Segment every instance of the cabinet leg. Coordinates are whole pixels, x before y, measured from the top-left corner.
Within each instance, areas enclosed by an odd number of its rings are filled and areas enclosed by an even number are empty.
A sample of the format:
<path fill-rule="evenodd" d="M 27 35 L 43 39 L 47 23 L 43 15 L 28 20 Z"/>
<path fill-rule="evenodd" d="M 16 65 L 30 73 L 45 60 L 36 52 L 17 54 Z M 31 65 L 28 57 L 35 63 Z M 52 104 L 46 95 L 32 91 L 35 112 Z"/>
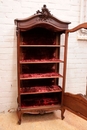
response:
<path fill-rule="evenodd" d="M 18 123 L 20 126 L 21 122 L 21 118 L 22 114 L 20 109 L 18 107 L 17 111 L 18 119 L 19 119 Z"/>
<path fill-rule="evenodd" d="M 21 124 L 21 120 L 19 120 L 18 122 L 19 126 Z"/>
<path fill-rule="evenodd" d="M 66 109 L 62 108 L 61 113 L 61 119 L 63 120 L 65 118 L 64 115 L 65 110 Z"/>

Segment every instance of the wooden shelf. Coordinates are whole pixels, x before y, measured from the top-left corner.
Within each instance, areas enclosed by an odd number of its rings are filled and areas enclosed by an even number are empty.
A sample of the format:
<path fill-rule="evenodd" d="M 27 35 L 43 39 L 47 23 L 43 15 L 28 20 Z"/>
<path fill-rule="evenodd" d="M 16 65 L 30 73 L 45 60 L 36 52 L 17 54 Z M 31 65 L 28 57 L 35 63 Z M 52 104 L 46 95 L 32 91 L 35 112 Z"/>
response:
<path fill-rule="evenodd" d="M 65 45 L 20 45 L 20 47 L 65 47 Z"/>
<path fill-rule="evenodd" d="M 34 77 L 24 78 L 20 78 L 20 80 L 24 80 L 33 79 L 42 79 L 55 78 L 63 78 L 63 76 L 59 75 L 60 76 L 56 76 L 46 77 Z"/>
<path fill-rule="evenodd" d="M 63 76 L 59 74 L 56 76 L 39 76 L 39 74 L 36 78 L 35 76 L 29 77 L 21 77 L 20 80 L 24 80 L 33 79 L 43 79 L 56 78 L 63 78 Z"/>
<path fill-rule="evenodd" d="M 30 107 L 34 108 L 33 107 L 43 106 L 47 107 L 45 106 L 49 106 L 53 105 L 51 106 L 58 105 L 60 102 L 61 101 L 57 98 L 59 97 L 53 97 L 55 98 L 52 97 L 48 98 L 50 97 L 45 98 L 47 97 L 36 98 L 34 99 L 33 97 L 28 99 L 27 97 L 27 99 L 23 97 L 25 97 L 23 94 L 22 96 L 21 99 L 22 97 L 21 102 L 21 107 L 23 108 Z"/>
<path fill-rule="evenodd" d="M 49 59 L 51 60 L 33 60 L 35 61 L 29 60 L 24 60 L 20 61 L 20 64 L 33 64 L 36 63 L 34 64 L 43 63 L 64 63 L 64 61 L 62 60 L 57 59 L 59 60 L 53 60 Z"/>
<path fill-rule="evenodd" d="M 56 93 L 56 92 L 62 92 L 62 88 L 60 86 L 54 86 L 52 87 L 52 86 L 50 87 L 49 86 L 45 86 L 45 87 L 41 86 L 40 87 L 38 86 L 37 87 L 24 87 L 20 89 L 20 93 L 21 95 L 27 95 L 27 94 Z M 33 88 L 33 89 L 35 88 L 35 90 L 31 90 L 31 88 Z M 54 87 L 54 88 L 53 87 Z"/>
<path fill-rule="evenodd" d="M 62 92 L 62 90 L 57 90 L 55 91 L 42 92 L 26 92 L 24 93 L 20 92 L 21 95 L 25 95 L 32 94 L 38 94 L 47 93 L 51 93 Z"/>

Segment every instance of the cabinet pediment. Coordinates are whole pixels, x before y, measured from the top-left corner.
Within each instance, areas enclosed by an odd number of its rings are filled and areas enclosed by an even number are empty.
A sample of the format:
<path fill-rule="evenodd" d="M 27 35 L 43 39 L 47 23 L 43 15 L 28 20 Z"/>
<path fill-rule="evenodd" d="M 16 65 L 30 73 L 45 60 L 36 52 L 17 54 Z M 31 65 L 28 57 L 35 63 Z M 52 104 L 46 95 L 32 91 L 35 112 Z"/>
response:
<path fill-rule="evenodd" d="M 56 31 L 63 31 L 67 29 L 69 23 L 70 25 L 70 22 L 68 22 L 62 21 L 53 16 L 50 12 L 46 7 L 46 5 L 43 5 L 42 11 L 36 11 L 36 14 L 35 14 L 30 17 L 23 19 L 15 19 L 15 23 L 19 24 L 18 25 L 18 29 L 19 28 L 22 30 L 28 30 L 35 27 L 42 27 Z"/>

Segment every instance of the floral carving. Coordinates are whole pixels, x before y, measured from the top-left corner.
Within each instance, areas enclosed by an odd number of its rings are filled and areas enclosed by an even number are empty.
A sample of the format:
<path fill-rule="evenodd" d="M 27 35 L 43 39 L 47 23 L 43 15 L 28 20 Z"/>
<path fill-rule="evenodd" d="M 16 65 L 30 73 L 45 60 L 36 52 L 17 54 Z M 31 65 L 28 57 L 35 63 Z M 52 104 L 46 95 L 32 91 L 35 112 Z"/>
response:
<path fill-rule="evenodd" d="M 40 16 L 41 20 L 43 20 L 41 19 L 45 20 L 49 18 L 50 15 L 51 17 L 51 15 L 50 11 L 46 8 L 46 5 L 43 5 L 42 10 L 43 11 L 39 11 L 39 10 L 35 13 L 40 14 L 42 15 Z"/>

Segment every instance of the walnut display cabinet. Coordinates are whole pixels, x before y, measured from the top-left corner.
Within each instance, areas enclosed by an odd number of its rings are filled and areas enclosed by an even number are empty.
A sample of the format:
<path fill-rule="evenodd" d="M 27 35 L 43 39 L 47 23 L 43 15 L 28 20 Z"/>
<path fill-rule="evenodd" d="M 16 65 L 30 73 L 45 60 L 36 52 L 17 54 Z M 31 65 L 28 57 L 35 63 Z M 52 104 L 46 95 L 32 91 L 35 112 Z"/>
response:
<path fill-rule="evenodd" d="M 53 111 L 56 110 L 61 110 L 61 117 L 63 120 L 64 116 L 63 116 L 65 108 L 68 108 L 68 104 L 64 101 L 64 97 L 66 101 L 69 96 L 65 95 L 64 94 L 65 86 L 66 68 L 67 48 L 67 41 L 68 33 L 67 33 L 69 22 L 65 22 L 60 20 L 53 16 L 50 12 L 46 7 L 46 5 L 45 4 L 40 12 L 39 10 L 33 15 L 25 19 L 15 19 L 15 24 L 17 25 L 16 29 L 17 41 L 17 72 L 18 82 L 18 96 L 17 100 L 18 104 L 17 112 L 19 120 L 18 123 L 21 124 L 21 117 L 23 113 L 40 114 L 48 113 Z M 64 41 L 61 39 L 63 34 Z"/>

